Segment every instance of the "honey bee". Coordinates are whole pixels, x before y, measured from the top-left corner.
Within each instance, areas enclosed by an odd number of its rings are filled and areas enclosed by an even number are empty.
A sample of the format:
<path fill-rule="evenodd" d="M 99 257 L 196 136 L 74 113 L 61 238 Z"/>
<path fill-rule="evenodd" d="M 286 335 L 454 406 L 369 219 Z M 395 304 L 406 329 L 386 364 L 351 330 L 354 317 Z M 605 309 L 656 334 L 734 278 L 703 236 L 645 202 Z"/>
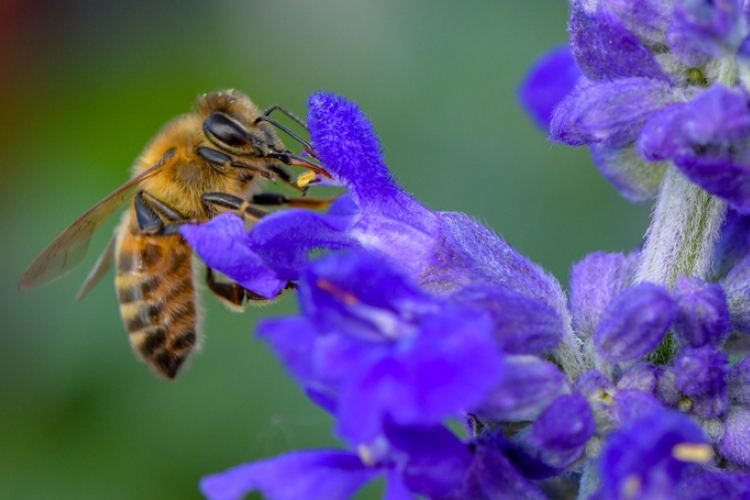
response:
<path fill-rule="evenodd" d="M 284 126 L 268 117 L 273 110 L 280 110 L 303 126 L 304 122 L 279 106 L 273 106 L 262 112 L 242 93 L 229 89 L 199 96 L 193 112 L 178 117 L 166 124 L 135 162 L 131 179 L 84 214 L 51 243 L 31 264 L 20 280 L 19 289 L 25 290 L 42 285 L 71 271 L 85 256 L 91 237 L 110 215 L 123 208 L 127 208 L 109 243 L 84 282 L 77 296 L 79 301 L 90 291 L 112 265 L 116 265 L 116 287 L 122 319 L 134 350 L 162 376 L 173 380 L 199 341 L 199 323 L 196 264 L 190 247 L 178 231 L 183 224 L 205 222 L 222 212 L 233 211 L 255 221 L 268 213 L 256 205 L 283 205 L 316 208 L 325 206 L 329 201 L 302 197 L 291 198 L 279 193 L 265 193 L 260 190 L 266 180 L 279 180 L 305 194 L 306 189 L 294 183 L 283 165 L 294 165 L 325 173 L 315 164 L 290 152 L 276 134 L 274 126 L 289 134 L 312 153 L 311 146 Z M 235 283 L 217 281 L 211 269 L 207 267 L 206 278 L 208 288 L 232 309 L 241 310 L 247 303 L 268 301 Z"/>

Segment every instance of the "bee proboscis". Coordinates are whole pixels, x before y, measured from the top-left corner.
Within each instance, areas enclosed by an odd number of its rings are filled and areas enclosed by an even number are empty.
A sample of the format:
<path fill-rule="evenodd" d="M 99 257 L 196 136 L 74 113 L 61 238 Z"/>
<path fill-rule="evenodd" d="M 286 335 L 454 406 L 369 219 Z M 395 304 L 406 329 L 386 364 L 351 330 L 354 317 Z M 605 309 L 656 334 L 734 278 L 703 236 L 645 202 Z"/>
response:
<path fill-rule="evenodd" d="M 197 272 L 191 249 L 178 230 L 184 223 L 202 223 L 224 211 L 233 211 L 255 221 L 267 213 L 256 205 L 276 205 L 324 207 L 329 201 L 309 198 L 291 198 L 279 193 L 264 193 L 260 191 L 265 179 L 279 180 L 304 194 L 306 190 L 293 182 L 283 165 L 294 165 L 316 170 L 320 167 L 286 149 L 273 127 L 280 128 L 302 143 L 310 153 L 310 145 L 267 115 L 279 109 L 303 126 L 303 122 L 279 106 L 273 106 L 262 112 L 248 97 L 233 89 L 200 95 L 193 112 L 178 117 L 166 124 L 135 162 L 131 179 L 85 213 L 50 244 L 32 263 L 21 278 L 18 289 L 25 290 L 42 285 L 71 271 L 83 258 L 93 235 L 114 212 L 127 208 L 109 243 L 80 289 L 76 300 L 82 299 L 112 266 L 116 266 L 116 286 L 122 319 L 134 350 L 160 374 L 172 380 L 192 351 L 199 345 L 199 319 L 196 288 Z M 205 274 L 208 288 L 232 309 L 242 309 L 249 302 L 261 303 L 268 300 L 234 283 L 217 281 L 210 267 Z"/>

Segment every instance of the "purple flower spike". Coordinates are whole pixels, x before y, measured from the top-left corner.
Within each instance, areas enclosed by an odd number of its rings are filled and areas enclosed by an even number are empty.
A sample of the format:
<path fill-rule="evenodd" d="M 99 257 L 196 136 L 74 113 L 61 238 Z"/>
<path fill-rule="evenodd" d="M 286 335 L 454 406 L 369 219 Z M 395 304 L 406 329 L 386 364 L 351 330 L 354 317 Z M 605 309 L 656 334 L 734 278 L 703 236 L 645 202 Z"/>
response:
<path fill-rule="evenodd" d="M 260 490 L 268 500 L 347 500 L 363 485 L 381 474 L 380 470 L 367 467 L 356 454 L 339 450 L 317 450 L 291 453 L 274 458 L 236 467 L 225 472 L 203 478 L 200 484 L 201 492 L 210 500 L 239 500 L 251 491 Z"/>
<path fill-rule="evenodd" d="M 695 412 L 704 418 L 716 418 L 723 414 L 729 404 L 728 395 L 728 382 L 729 368 L 727 356 L 709 345 L 698 348 L 686 348 L 675 361 L 676 386 L 693 400 Z"/>
<path fill-rule="evenodd" d="M 730 316 L 725 294 L 720 285 L 707 283 L 697 278 L 690 278 L 682 277 L 677 280 L 672 294 L 678 303 L 679 313 L 674 326 L 675 331 L 682 341 L 693 347 L 699 347 L 707 344 L 717 347 L 721 345 L 731 330 Z"/>
<path fill-rule="evenodd" d="M 632 360 L 644 355 L 656 348 L 677 316 L 677 305 L 663 287 L 648 283 L 642 283 L 626 290 L 616 297 L 606 308 L 594 337 L 594 341 L 601 355 L 610 361 L 619 362 Z"/>
<path fill-rule="evenodd" d="M 582 74 L 576 65 L 568 43 L 550 51 L 541 57 L 528 72 L 519 88 L 518 95 L 521 102 L 540 128 L 548 131 L 553 110 L 575 87 Z"/>
<path fill-rule="evenodd" d="M 671 499 L 675 487 L 690 468 L 696 467 L 695 462 L 704 463 L 711 458 L 711 451 L 700 428 L 687 417 L 679 413 L 662 410 L 632 422 L 626 427 L 611 435 L 600 458 L 599 466 L 602 482 L 602 492 L 606 498 L 621 499 L 635 498 Z"/>
<path fill-rule="evenodd" d="M 718 444 L 718 449 L 723 456 L 746 470 L 750 469 L 750 407 L 743 405 L 731 406 L 728 411 L 724 423 L 724 432 Z"/>

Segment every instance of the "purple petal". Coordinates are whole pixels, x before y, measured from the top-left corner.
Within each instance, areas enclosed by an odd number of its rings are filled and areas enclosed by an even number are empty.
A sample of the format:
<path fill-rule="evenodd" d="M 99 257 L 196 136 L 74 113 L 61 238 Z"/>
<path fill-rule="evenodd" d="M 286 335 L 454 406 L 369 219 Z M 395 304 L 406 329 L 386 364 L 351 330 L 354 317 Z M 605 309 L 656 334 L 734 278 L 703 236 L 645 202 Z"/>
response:
<path fill-rule="evenodd" d="M 750 468 L 750 407 L 742 405 L 737 405 L 730 407 L 725 418 L 724 432 L 718 444 L 718 448 L 720 452 L 724 457 L 746 469 Z"/>
<path fill-rule="evenodd" d="M 395 460 L 401 464 L 403 481 L 411 492 L 428 497 L 432 497 L 460 488 L 469 470 L 473 457 L 468 447 L 444 427 L 402 427 L 390 424 L 386 426 L 385 435 L 392 448 Z"/>
<path fill-rule="evenodd" d="M 735 209 L 743 214 L 750 214 L 750 162 L 739 162 L 732 158 L 693 156 L 676 157 L 675 164 L 690 180 L 699 185 L 708 192 L 724 199 Z"/>
<path fill-rule="evenodd" d="M 750 476 L 736 472 L 722 471 L 717 471 L 707 472 L 689 477 L 680 482 L 675 493 L 675 497 L 684 500 L 722 500 L 726 499 L 741 500 L 750 500 Z"/>
<path fill-rule="evenodd" d="M 647 161 L 657 161 L 674 158 L 677 154 L 681 154 L 684 147 L 682 128 L 688 104 L 684 103 L 670 104 L 651 116 L 639 135 L 637 142 L 637 150 Z"/>
<path fill-rule="evenodd" d="M 471 308 L 478 314 L 489 314 L 494 326 L 494 338 L 503 351 L 510 354 L 543 354 L 552 350 L 560 342 L 564 329 L 561 319 L 552 308 L 539 301 L 528 298 L 509 290 L 488 286 L 479 285 L 465 287 L 450 297 L 451 301 Z"/>
<path fill-rule="evenodd" d="M 279 275 L 289 280 L 298 280 L 298 271 L 307 265 L 309 252 L 316 248 L 326 248 L 332 250 L 356 249 L 361 246 L 347 233 L 353 222 L 352 217 L 327 215 L 301 209 L 289 209 L 271 214 L 255 224 L 249 235 L 251 248 Z"/>
<path fill-rule="evenodd" d="M 727 356 L 709 345 L 697 348 L 687 348 L 676 358 L 674 367 L 677 387 L 695 402 L 694 411 L 704 418 L 716 418 L 723 414 L 729 404 L 728 395 L 728 384 L 729 366 Z"/>
<path fill-rule="evenodd" d="M 730 376 L 729 395 L 732 400 L 744 404 L 750 404 L 750 355 L 733 366 L 732 367 Z"/>
<path fill-rule="evenodd" d="M 632 360 L 644 355 L 657 347 L 677 316 L 677 305 L 664 288 L 650 283 L 642 283 L 626 290 L 617 296 L 606 308 L 594 337 L 594 341 L 601 355 L 611 361 L 619 362 Z"/>
<path fill-rule="evenodd" d="M 654 197 L 657 193 L 666 172 L 667 162 L 648 162 L 640 155 L 633 144 L 623 147 L 611 148 L 598 143 L 589 145 L 592 155 L 592 159 L 604 177 L 610 181 L 627 199 L 637 202 L 647 200 Z"/>
<path fill-rule="evenodd" d="M 726 56 L 733 56 L 739 46 L 747 35 L 747 26 L 743 12 L 742 0 L 674 0 L 674 23 L 666 41 L 673 51 L 684 61 L 689 64 L 701 61 L 697 54 L 702 54 L 719 58 Z"/>
<path fill-rule="evenodd" d="M 634 141 L 651 115 L 670 103 L 673 98 L 670 86 L 663 81 L 644 78 L 628 78 L 609 82 L 599 83 L 575 90 L 568 95 L 555 110 L 551 124 L 551 136 L 553 140 L 561 141 L 571 145 L 601 144 L 610 148 L 624 147 Z"/>
<path fill-rule="evenodd" d="M 398 472 L 391 470 L 388 474 L 385 494 L 382 500 L 415 500 L 416 498 L 409 490 L 406 486 L 401 476 Z"/>
<path fill-rule="evenodd" d="M 413 333 L 420 318 L 428 314 L 440 313 L 442 304 L 436 299 L 424 293 L 410 278 L 392 266 L 382 257 L 372 254 L 350 254 L 346 255 L 333 255 L 315 262 L 303 272 L 299 286 L 299 299 L 303 313 L 315 323 L 367 340 L 379 342 L 395 340 Z"/>
<path fill-rule="evenodd" d="M 621 389 L 616 392 L 614 396 L 613 410 L 613 420 L 620 426 L 628 425 L 632 422 L 648 416 L 665 409 L 661 402 L 649 393 L 636 389 Z"/>
<path fill-rule="evenodd" d="M 628 30 L 635 34 L 648 46 L 663 41 L 665 33 L 671 22 L 672 10 L 670 3 L 662 0 L 608 0 L 606 6 Z"/>
<path fill-rule="evenodd" d="M 720 239 L 717 243 L 715 251 L 715 265 L 716 269 L 712 275 L 712 280 L 725 278 L 730 270 L 744 257 L 748 254 L 749 245 L 748 238 L 750 234 L 750 216 L 744 216 L 735 210 L 729 208 L 724 224 L 721 229 Z"/>
<path fill-rule="evenodd" d="M 459 417 L 464 412 L 479 404 L 490 389 L 494 386 L 502 368 L 502 358 L 492 338 L 489 321 L 481 317 L 473 318 L 464 314 L 443 314 L 426 320 L 421 324 L 419 333 L 403 339 L 391 353 L 351 373 L 342 391 L 339 418 L 339 433 L 353 444 L 368 442 L 379 434 L 383 416 L 389 416 L 399 425 L 430 425 L 439 423 L 447 417 Z"/>
<path fill-rule="evenodd" d="M 676 333 L 684 343 L 693 347 L 698 347 L 708 344 L 714 346 L 720 346 L 727 337 L 731 330 L 730 316 L 725 293 L 720 285 L 707 283 L 697 278 L 680 277 L 673 288 L 673 295 L 677 302 L 679 311 L 674 327 Z"/>
<path fill-rule="evenodd" d="M 624 389 L 637 389 L 649 394 L 654 394 L 656 390 L 660 371 L 658 367 L 650 363 L 642 362 L 638 362 L 627 369 L 617 382 L 617 388 L 621 390 Z"/>
<path fill-rule="evenodd" d="M 549 130 L 551 117 L 554 109 L 575 87 L 582 73 L 575 63 L 572 53 L 568 43 L 551 50 L 539 58 L 527 73 L 519 88 L 518 97 L 522 105 L 535 121 L 537 125 L 545 131 Z"/>
<path fill-rule="evenodd" d="M 480 415 L 494 420 L 505 421 L 532 420 L 537 416 L 557 397 L 566 390 L 564 376 L 554 364 L 532 356 L 517 356 L 506 356 L 502 373 L 499 381 L 485 400 L 483 406 L 475 411 Z"/>
<path fill-rule="evenodd" d="M 365 206 L 374 199 L 382 197 L 392 197 L 400 190 L 388 171 L 382 152 L 382 147 L 369 121 L 354 102 L 327 92 L 320 92 L 311 95 L 308 101 L 309 112 L 308 123 L 312 142 L 317 151 L 317 155 L 328 171 L 344 180 L 360 206 Z"/>
<path fill-rule="evenodd" d="M 743 259 L 735 266 L 721 283 L 726 294 L 733 329 L 741 333 L 750 334 L 750 256 Z"/>
<path fill-rule="evenodd" d="M 489 438 L 482 438 L 475 441 L 474 459 L 461 489 L 434 496 L 433 500 L 546 500 L 547 496 L 543 494 L 534 482 L 524 477 L 513 465 L 493 439 Z"/>
<path fill-rule="evenodd" d="M 683 444 L 702 444 L 706 442 L 701 429 L 687 417 L 675 412 L 661 411 L 633 422 L 628 426 L 612 434 L 607 441 L 599 462 L 603 490 L 620 499 L 623 493 L 628 492 L 631 498 L 671 498 L 672 490 L 689 467 L 694 465 L 675 458 L 674 452 L 675 446 Z"/>
<path fill-rule="evenodd" d="M 357 455 L 339 450 L 310 450 L 290 453 L 273 458 L 239 466 L 221 473 L 203 478 L 200 484 L 201 492 L 210 500 L 239 500 L 251 491 L 260 490 L 268 500 L 347 500 L 362 486 L 382 473 L 380 469 L 366 467 Z"/>
<path fill-rule="evenodd" d="M 569 303 L 573 319 L 573 328 L 581 334 L 589 335 L 593 334 L 607 305 L 624 289 L 630 285 L 638 255 L 637 253 L 626 256 L 622 254 L 609 254 L 602 252 L 597 252 L 587 256 L 581 261 L 573 266 L 570 279 L 570 299 Z"/>
<path fill-rule="evenodd" d="M 269 268 L 261 257 L 255 253 L 252 244 L 248 239 L 243 220 L 234 214 L 229 213 L 220 215 L 201 225 L 185 225 L 180 228 L 180 233 L 201 257 L 208 267 L 220 271 L 246 288 L 269 299 L 273 299 L 285 288 L 287 281 L 280 278 L 273 270 Z"/>
<path fill-rule="evenodd" d="M 567 317 L 567 299 L 558 281 L 541 267 L 519 253 L 489 229 L 463 214 L 440 211 L 439 215 L 443 224 L 443 237 L 449 242 L 445 248 L 451 252 L 437 256 L 450 265 L 444 268 L 445 275 L 435 274 L 430 280 L 419 283 L 429 289 L 439 288 L 447 282 L 455 284 L 488 284 L 493 287 L 504 288 L 549 305 L 563 318 Z"/>
<path fill-rule="evenodd" d="M 664 74 L 648 49 L 611 13 L 604 7 L 590 4 L 582 0 L 573 0 L 569 27 L 572 50 L 578 65 L 592 80 L 601 81 L 633 77 L 641 77 L 667 80 Z"/>
<path fill-rule="evenodd" d="M 319 375 L 312 362 L 311 352 L 314 348 L 315 342 L 319 334 L 315 324 L 304 318 L 292 317 L 294 318 L 270 319 L 262 320 L 259 324 L 257 330 L 258 337 L 269 341 L 276 355 L 286 367 L 296 378 L 304 383 L 310 383 L 319 381 Z"/>
<path fill-rule="evenodd" d="M 586 442 L 593 436 L 596 430 L 593 413 L 586 399 L 579 395 L 564 395 L 557 398 L 533 423 L 529 442 L 536 450 L 546 464 L 559 468 L 564 468 L 571 464 L 582 455 Z"/>

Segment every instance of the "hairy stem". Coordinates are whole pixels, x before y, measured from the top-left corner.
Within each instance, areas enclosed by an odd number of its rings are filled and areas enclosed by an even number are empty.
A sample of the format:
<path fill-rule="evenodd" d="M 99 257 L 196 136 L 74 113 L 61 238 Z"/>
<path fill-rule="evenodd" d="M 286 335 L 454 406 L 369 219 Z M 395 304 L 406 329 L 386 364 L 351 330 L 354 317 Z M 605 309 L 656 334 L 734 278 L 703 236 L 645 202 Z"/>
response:
<path fill-rule="evenodd" d="M 660 190 L 642 253 L 639 267 L 634 280 L 635 283 L 647 281 L 666 286 L 671 289 L 679 277 L 684 276 L 706 278 L 711 268 L 715 246 L 726 212 L 726 202 L 716 197 L 710 195 L 697 185 L 689 181 L 674 165 L 670 165 Z M 675 348 L 673 336 L 669 333 L 662 343 L 651 355 L 651 361 L 660 364 L 668 364 L 673 359 Z"/>

